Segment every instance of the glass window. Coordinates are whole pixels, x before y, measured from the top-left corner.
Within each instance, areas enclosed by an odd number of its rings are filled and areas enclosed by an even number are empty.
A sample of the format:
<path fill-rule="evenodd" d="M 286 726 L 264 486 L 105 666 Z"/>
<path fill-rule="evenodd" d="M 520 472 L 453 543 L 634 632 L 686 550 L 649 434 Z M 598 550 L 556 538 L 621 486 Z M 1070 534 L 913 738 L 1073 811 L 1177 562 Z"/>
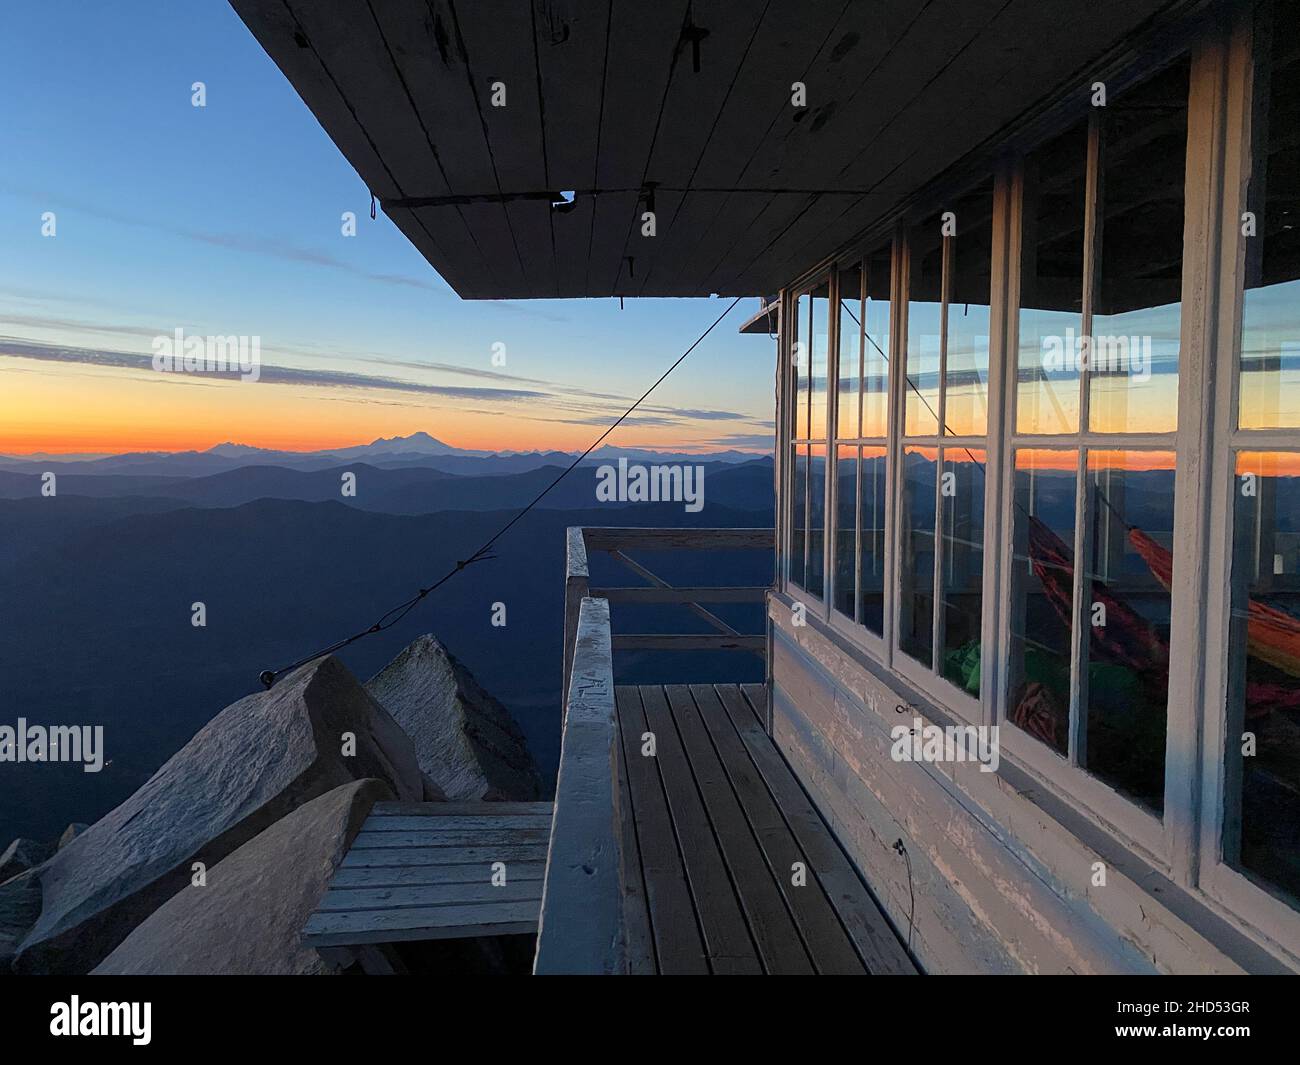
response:
<path fill-rule="evenodd" d="M 793 380 L 794 420 L 792 440 L 805 440 L 809 438 L 809 403 L 810 397 L 809 376 L 810 356 L 809 340 L 811 333 L 811 295 L 806 293 L 797 297 L 795 309 L 795 332 L 792 339 L 791 366 Z"/>
<path fill-rule="evenodd" d="M 1071 693 L 1071 660 L 1073 636 L 1073 567 L 1078 453 L 1074 451 L 1017 449 L 1014 461 L 1013 543 L 1010 604 L 1007 720 L 1064 756 L 1068 749 Z"/>
<path fill-rule="evenodd" d="M 863 295 L 862 290 L 863 272 L 860 265 L 841 272 L 839 276 L 839 332 L 837 420 L 837 438 L 842 439 L 858 439 L 860 434 L 861 410 L 863 324 Z"/>
<path fill-rule="evenodd" d="M 809 445 L 808 556 L 805 589 L 813 595 L 820 597 L 824 594 L 825 498 L 827 469 L 827 449 L 825 444 L 815 443 Z"/>
<path fill-rule="evenodd" d="M 1229 651 L 1230 672 L 1228 754 L 1230 817 L 1225 820 L 1225 859 L 1300 901 L 1300 452 L 1241 453 L 1236 461 Z"/>
<path fill-rule="evenodd" d="M 944 371 L 944 434 L 962 437 L 983 437 L 987 431 L 988 401 L 992 226 L 993 201 L 991 184 L 985 184 L 959 201 L 954 211 L 955 237 L 949 241 L 951 260 L 948 271 Z"/>
<path fill-rule="evenodd" d="M 1295 134 L 1300 125 L 1300 58 L 1295 49 L 1296 26 L 1300 24 L 1300 2 L 1279 0 L 1274 6 L 1273 25 L 1263 21 L 1257 34 L 1256 101 L 1252 123 L 1252 162 L 1248 199 L 1252 229 L 1247 231 L 1239 384 L 1239 424 L 1241 428 L 1300 428 L 1300 147 Z"/>
<path fill-rule="evenodd" d="M 1186 58 L 1097 111 L 1100 117 L 1099 252 L 1095 277 L 1088 373 L 1090 394 L 1089 427 L 1094 433 L 1171 432 L 1177 425 L 1188 91 L 1191 63 Z"/>
<path fill-rule="evenodd" d="M 1079 762 L 1096 776 L 1156 812 L 1163 809 L 1167 701 L 1168 692 L 1175 456 L 1173 452 L 1113 451 L 1090 450 L 1086 456 L 1089 521 L 1086 578 L 1088 639 L 1086 643 L 1086 743 Z"/>
<path fill-rule="evenodd" d="M 809 438 L 815 440 L 825 440 L 827 431 L 827 403 L 829 336 L 829 292 L 827 284 L 823 284 L 812 293 L 811 311 L 810 364 L 810 423 Z"/>
<path fill-rule="evenodd" d="M 806 569 L 806 515 L 808 480 L 808 444 L 794 444 L 793 449 L 791 504 L 791 529 L 789 565 L 789 580 L 799 586 L 804 586 Z"/>
<path fill-rule="evenodd" d="M 789 581 L 820 597 L 824 594 L 826 451 L 829 394 L 828 370 L 830 306 L 828 282 L 822 282 L 811 290 L 797 296 L 794 302 L 794 328 L 791 340 L 790 362 L 794 411 L 792 424 L 790 557 L 787 571 Z"/>
<path fill-rule="evenodd" d="M 866 259 L 866 282 L 864 292 L 863 323 L 862 436 L 869 439 L 884 439 L 887 433 L 889 397 L 888 392 L 888 376 L 891 318 L 892 247 L 887 243 Z"/>
<path fill-rule="evenodd" d="M 1300 432 L 1300 404 L 1300 141 L 1300 53 L 1296 48 L 1294 27 L 1300 23 L 1300 1 L 1278 0 L 1260 7 L 1256 27 L 1252 152 L 1248 204 L 1254 229 L 1243 229 L 1246 247 L 1238 383 L 1240 429 L 1273 431 L 1267 452 L 1237 433 L 1233 491 L 1226 747 L 1226 778 L 1223 841 L 1224 860 L 1291 905 L 1300 907 Z"/>
<path fill-rule="evenodd" d="M 883 635 L 885 601 L 884 590 L 885 568 L 887 473 L 886 449 L 882 446 L 861 448 L 860 476 L 859 604 L 858 621 L 878 637 Z"/>
<path fill-rule="evenodd" d="M 940 582 L 942 639 L 940 660 L 944 677 L 976 698 L 980 693 L 981 629 L 982 611 L 984 507 L 987 458 L 985 451 L 957 447 L 944 449 L 940 492 L 942 507 L 942 569 Z"/>
<path fill-rule="evenodd" d="M 903 456 L 900 502 L 900 562 L 899 645 L 902 650 L 928 667 L 932 666 L 936 545 L 935 540 L 936 517 L 937 451 L 932 448 L 908 447 Z"/>
<path fill-rule="evenodd" d="M 1070 434 L 1079 428 L 1079 390 L 1078 345 L 1082 330 L 1083 256 L 1087 179 L 1088 122 L 1084 120 L 1028 155 L 1023 163 L 1023 192 L 1016 423 L 1018 433 Z"/>
<path fill-rule="evenodd" d="M 834 605 L 839 612 L 850 618 L 855 618 L 856 591 L 858 486 L 857 482 L 858 450 L 857 445 L 839 445 L 837 449 L 836 468 L 836 485 Z"/>
<path fill-rule="evenodd" d="M 1010 623 L 1008 720 L 1137 803 L 1157 812 L 1163 808 L 1173 569 L 1174 479 L 1184 231 L 1189 61 L 1183 58 L 1117 97 L 1025 159 Z M 1127 448 L 1124 433 L 1167 434 L 1166 450 Z M 1034 434 L 1075 436 L 1073 448 L 1041 450 L 1032 443 Z M 1085 217 L 1096 217 L 1096 232 L 1089 241 Z"/>
<path fill-rule="evenodd" d="M 993 184 L 989 179 L 909 233 L 908 371 L 904 382 L 907 449 L 903 458 L 900 500 L 899 649 L 972 696 L 980 695 L 984 501 L 987 485 L 984 439 L 987 432 L 993 218 Z"/>
<path fill-rule="evenodd" d="M 886 482 L 885 442 L 888 423 L 889 348 L 892 247 L 888 242 L 839 274 L 839 360 L 837 412 L 837 447 L 834 606 L 843 615 L 858 622 L 878 636 L 883 634 Z"/>
<path fill-rule="evenodd" d="M 908 238 L 910 265 L 908 276 L 907 338 L 904 368 L 909 387 L 904 402 L 904 431 L 907 436 L 936 436 L 939 432 L 941 334 L 942 330 L 942 294 L 944 254 L 943 220 L 938 214 L 910 230 Z"/>

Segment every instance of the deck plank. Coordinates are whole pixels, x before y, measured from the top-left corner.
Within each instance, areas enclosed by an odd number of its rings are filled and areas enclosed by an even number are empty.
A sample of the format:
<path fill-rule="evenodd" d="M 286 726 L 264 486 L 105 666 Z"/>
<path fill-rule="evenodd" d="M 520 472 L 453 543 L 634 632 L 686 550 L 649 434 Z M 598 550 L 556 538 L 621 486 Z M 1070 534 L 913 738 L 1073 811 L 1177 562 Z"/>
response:
<path fill-rule="evenodd" d="M 396 909 L 419 907 L 528 901 L 542 899 L 542 882 L 537 880 L 510 881 L 498 888 L 485 878 L 479 881 L 467 883 L 376 888 L 349 888 L 332 885 L 317 906 L 316 913 Z"/>
<path fill-rule="evenodd" d="M 309 919 L 303 934 L 304 941 L 313 946 L 340 946 L 447 938 L 463 938 L 536 932 L 541 899 L 508 903 L 476 904 L 362 911 L 315 913 Z"/>
<path fill-rule="evenodd" d="M 752 759 L 767 785 L 831 903 L 871 974 L 917 974 L 917 969 L 854 868 L 767 733 L 756 723 L 752 706 L 736 698 L 729 688 L 718 688 L 723 703 Z"/>
<path fill-rule="evenodd" d="M 549 802 L 414 802 L 386 801 L 376 803 L 371 810 L 370 817 L 395 816 L 416 816 L 429 817 L 468 816 L 527 815 L 551 817 L 553 813 L 553 804 Z"/>
<path fill-rule="evenodd" d="M 667 685 L 664 690 L 709 819 L 766 972 L 776 974 L 812 974 L 811 960 L 771 870 L 759 847 L 712 742 L 690 688 L 685 685 Z"/>
<path fill-rule="evenodd" d="M 549 831 L 552 818 L 551 813 L 541 815 L 494 815 L 488 818 L 456 815 L 437 817 L 410 815 L 371 815 L 364 824 L 363 832 L 395 832 L 410 831 L 433 832 L 454 831 L 487 827 L 495 829 L 530 828 L 542 828 Z"/>
<path fill-rule="evenodd" d="M 543 844 L 526 844 L 477 847 L 437 847 L 375 848 L 350 851 L 341 864 L 342 868 L 374 868 L 398 866 L 448 865 L 517 861 L 524 862 L 546 861 L 547 846 Z"/>
<path fill-rule="evenodd" d="M 633 821 L 637 837 L 658 970 L 665 974 L 704 974 L 710 971 L 690 889 L 657 761 L 641 754 L 643 734 L 649 731 L 638 687 L 615 688 L 625 769 L 632 799 Z"/>
<path fill-rule="evenodd" d="M 362 947 L 393 942 L 537 933 L 549 842 L 552 806 L 547 803 L 388 803 L 374 805 L 302 931 L 303 942 L 314 947 Z"/>
<path fill-rule="evenodd" d="M 331 883 L 331 888 L 380 888 L 489 882 L 492 874 L 490 862 L 455 865 L 438 865 L 396 866 L 372 868 L 356 867 L 339 867 Z M 544 879 L 545 861 L 511 861 L 506 869 L 509 883 L 526 880 L 540 882 Z"/>
<path fill-rule="evenodd" d="M 735 685 L 691 685 L 691 692 L 732 786 L 811 957 L 815 970 L 825 974 L 863 974 L 866 970 L 805 855 L 792 834 L 763 779 L 756 770 L 735 727 L 721 702 L 722 697 L 743 700 Z M 793 884 L 793 865 L 802 862 L 808 876 L 802 887 Z"/>
<path fill-rule="evenodd" d="M 760 973 L 764 971 L 720 849 L 675 726 L 663 687 L 640 688 L 647 729 L 656 736 L 656 761 L 663 780 L 664 792 L 713 973 Z"/>
<path fill-rule="evenodd" d="M 370 831 L 368 821 L 353 842 L 352 850 L 401 847 L 484 847 L 494 845 L 545 844 L 549 841 L 549 827 L 517 828 L 499 828 L 489 821 L 480 829 L 464 829 L 445 831 Z"/>
<path fill-rule="evenodd" d="M 739 686 L 749 708 L 753 713 L 760 726 L 765 730 L 767 726 L 766 716 L 768 699 L 766 686 L 762 684 L 743 684 Z M 725 685 L 718 687 L 729 689 L 734 686 Z"/>

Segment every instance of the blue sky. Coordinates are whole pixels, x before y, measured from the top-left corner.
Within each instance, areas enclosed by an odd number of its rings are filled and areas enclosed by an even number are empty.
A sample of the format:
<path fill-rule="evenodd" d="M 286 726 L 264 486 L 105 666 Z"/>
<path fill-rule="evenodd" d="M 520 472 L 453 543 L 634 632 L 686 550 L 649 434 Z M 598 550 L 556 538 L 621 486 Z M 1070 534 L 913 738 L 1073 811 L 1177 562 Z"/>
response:
<path fill-rule="evenodd" d="M 0 89 L 7 117 L 0 185 L 0 366 L 11 385 L 4 417 L 19 429 L 0 437 L 0 450 L 121 450 L 174 436 L 179 447 L 230 438 L 279 446 L 325 437 L 338 444 L 421 429 L 467 447 L 578 446 L 661 372 L 726 306 L 717 300 L 575 301 L 461 302 L 382 213 L 371 222 L 368 191 L 228 5 L 217 0 L 52 1 L 8 8 L 0 44 Z M 758 305 L 747 299 L 649 402 L 650 410 L 615 439 L 626 444 L 770 447 L 774 345 L 762 337 L 740 337 L 735 329 Z M 164 382 L 148 370 L 108 364 L 96 352 L 150 353 L 151 338 L 179 327 L 190 333 L 260 335 L 264 364 L 326 374 L 324 385 Z M 425 390 L 368 389 L 340 375 L 377 375 Z M 341 213 L 357 213 L 357 237 L 341 236 Z M 207 106 L 191 106 L 191 84 L 206 84 Z M 41 215 L 55 212 L 57 236 L 41 236 Z M 490 363 L 496 342 L 506 344 L 506 366 Z"/>

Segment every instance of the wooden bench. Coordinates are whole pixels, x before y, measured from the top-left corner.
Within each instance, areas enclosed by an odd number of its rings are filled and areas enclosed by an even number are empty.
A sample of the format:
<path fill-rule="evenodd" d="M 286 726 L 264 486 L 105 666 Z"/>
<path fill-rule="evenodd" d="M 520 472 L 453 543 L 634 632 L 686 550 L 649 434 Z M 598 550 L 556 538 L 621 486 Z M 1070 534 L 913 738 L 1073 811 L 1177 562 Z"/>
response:
<path fill-rule="evenodd" d="M 366 971 L 387 972 L 393 969 L 380 945 L 411 941 L 536 933 L 553 810 L 551 803 L 409 803 L 376 803 L 305 927 L 302 941 L 342 967 L 359 960 Z"/>

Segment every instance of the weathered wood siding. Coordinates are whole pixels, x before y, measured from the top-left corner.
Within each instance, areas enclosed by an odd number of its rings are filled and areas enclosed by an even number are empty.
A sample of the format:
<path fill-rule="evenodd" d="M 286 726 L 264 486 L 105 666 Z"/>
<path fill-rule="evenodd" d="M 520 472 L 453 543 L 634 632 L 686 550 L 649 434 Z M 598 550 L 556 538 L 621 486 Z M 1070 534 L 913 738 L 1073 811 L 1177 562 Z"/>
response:
<path fill-rule="evenodd" d="M 793 627 L 788 601 L 775 594 L 768 605 L 772 628 L 772 730 L 775 741 L 829 821 L 904 940 L 911 924 L 912 953 L 925 971 L 939 973 L 1108 973 L 1277 971 L 1283 967 L 1219 917 L 1198 911 L 1194 901 L 1160 874 L 1107 849 L 1100 825 L 1092 832 L 1058 821 L 1060 803 L 1036 792 L 1022 773 L 981 773 L 975 763 L 924 764 L 892 761 L 890 729 L 914 717 L 895 708 L 916 701 L 882 669 L 869 669 L 814 622 Z M 1106 887 L 1093 887 L 1093 863 L 1106 860 Z M 901 838 L 908 858 L 893 849 Z M 927 723 L 946 723 L 921 713 Z"/>

